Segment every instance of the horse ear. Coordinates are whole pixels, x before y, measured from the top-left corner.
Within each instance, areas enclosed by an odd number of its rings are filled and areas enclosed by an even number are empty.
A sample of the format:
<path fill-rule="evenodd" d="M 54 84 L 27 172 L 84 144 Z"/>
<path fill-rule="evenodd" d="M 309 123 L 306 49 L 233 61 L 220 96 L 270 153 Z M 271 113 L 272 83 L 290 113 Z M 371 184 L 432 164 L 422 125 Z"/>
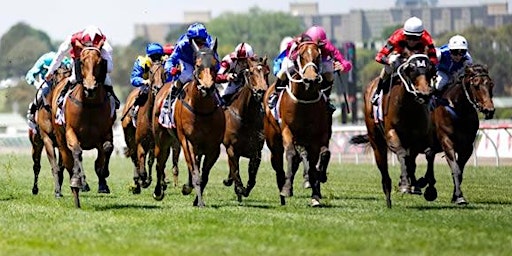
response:
<path fill-rule="evenodd" d="M 217 50 L 217 38 L 215 38 L 212 45 L 212 49 L 215 53 Z"/>
<path fill-rule="evenodd" d="M 193 50 L 195 51 L 193 52 L 198 52 L 200 50 L 198 46 L 195 42 L 196 41 L 192 39 L 191 41 Z"/>

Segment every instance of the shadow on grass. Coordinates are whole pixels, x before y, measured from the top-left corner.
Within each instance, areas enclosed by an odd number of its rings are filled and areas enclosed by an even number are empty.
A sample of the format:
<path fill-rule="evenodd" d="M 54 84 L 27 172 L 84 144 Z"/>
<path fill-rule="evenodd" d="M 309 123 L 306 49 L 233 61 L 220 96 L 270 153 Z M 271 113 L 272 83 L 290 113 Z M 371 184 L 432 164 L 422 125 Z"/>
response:
<path fill-rule="evenodd" d="M 487 200 L 485 201 L 471 201 L 470 203 L 480 204 L 489 205 L 512 205 L 512 201 L 507 201 L 505 200 L 501 201 L 497 201 Z"/>
<path fill-rule="evenodd" d="M 414 209 L 423 211 L 436 210 L 474 210 L 481 209 L 483 208 L 472 204 L 463 206 L 457 205 L 431 205 L 411 206 L 407 206 L 404 208 Z"/>
<path fill-rule="evenodd" d="M 163 208 L 161 206 L 153 205 L 132 204 L 120 204 L 114 203 L 116 204 L 110 204 L 102 206 L 96 206 L 93 208 L 97 211 L 117 210 L 124 209 L 159 209 Z"/>
<path fill-rule="evenodd" d="M 8 196 L 0 198 L 0 202 L 4 202 L 11 201 L 17 199 L 17 198 L 12 195 L 8 195 Z"/>

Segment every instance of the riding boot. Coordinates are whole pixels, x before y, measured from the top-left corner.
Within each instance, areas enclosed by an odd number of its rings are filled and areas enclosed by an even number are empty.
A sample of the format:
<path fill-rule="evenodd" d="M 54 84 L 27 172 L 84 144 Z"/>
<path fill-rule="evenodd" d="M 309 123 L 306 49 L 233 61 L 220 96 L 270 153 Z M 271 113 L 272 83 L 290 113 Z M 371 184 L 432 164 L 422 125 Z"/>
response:
<path fill-rule="evenodd" d="M 330 98 L 330 96 L 332 89 L 332 85 L 334 81 L 330 81 L 324 80 L 324 82 L 322 82 L 322 86 L 323 92 L 327 99 L 327 107 L 328 111 L 331 115 L 336 111 L 336 107 L 332 102 Z"/>
<path fill-rule="evenodd" d="M 270 109 L 272 109 L 276 106 L 279 95 L 282 91 L 284 88 L 285 84 L 285 80 L 280 80 L 282 79 L 277 78 L 274 91 L 270 96 L 268 101 L 268 105 Z"/>
<path fill-rule="evenodd" d="M 371 104 L 375 106 L 379 105 L 378 104 L 379 97 L 384 85 L 382 77 L 381 79 L 380 77 L 378 83 L 377 88 L 374 93 L 371 100 Z"/>
<path fill-rule="evenodd" d="M 175 100 L 181 91 L 182 87 L 183 87 L 183 83 L 178 79 L 172 87 L 171 85 L 171 93 L 170 91 L 168 98 L 169 96 L 169 107 L 170 109 Z"/>
<path fill-rule="evenodd" d="M 115 108 L 118 109 L 119 109 L 120 105 L 120 101 L 119 100 L 115 94 L 114 89 L 113 91 L 113 86 L 105 85 L 105 89 L 109 95 L 110 94 L 114 99 L 115 103 Z"/>
<path fill-rule="evenodd" d="M 35 102 L 31 102 L 29 106 L 29 108 L 27 112 L 27 119 L 30 123 L 35 125 L 35 114 L 37 110 L 38 107 L 36 103 Z"/>

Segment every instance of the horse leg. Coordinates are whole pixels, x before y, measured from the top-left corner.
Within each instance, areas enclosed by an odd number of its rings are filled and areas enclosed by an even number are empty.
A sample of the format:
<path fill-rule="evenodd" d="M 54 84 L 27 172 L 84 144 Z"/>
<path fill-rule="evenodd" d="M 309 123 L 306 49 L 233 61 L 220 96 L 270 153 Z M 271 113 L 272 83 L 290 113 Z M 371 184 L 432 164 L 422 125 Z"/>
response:
<path fill-rule="evenodd" d="M 327 180 L 327 168 L 330 160 L 331 154 L 330 150 L 325 146 L 323 146 L 320 151 L 319 160 L 319 162 L 317 168 L 319 172 L 319 178 L 320 182 L 325 183 Z"/>
<path fill-rule="evenodd" d="M 76 139 L 76 135 L 71 131 L 70 133 L 69 130 L 66 134 L 66 139 L 68 142 L 68 147 L 70 151 L 71 149 L 71 154 L 72 158 L 68 156 L 72 162 L 70 185 L 74 197 L 75 207 L 80 208 L 79 192 L 80 188 L 84 185 L 85 179 L 85 174 L 83 174 L 82 157 L 82 150 Z"/>
<path fill-rule="evenodd" d="M 428 201 L 434 201 L 437 197 L 437 190 L 435 187 L 436 179 L 435 181 L 434 168 L 435 153 L 433 152 L 427 152 L 426 155 L 427 165 L 427 169 L 425 174 L 424 177 L 420 178 L 417 183 L 420 188 L 424 188 L 428 185 L 424 193 L 424 198 Z"/>
<path fill-rule="evenodd" d="M 204 160 L 201 172 L 200 190 L 200 194 L 196 192 L 197 205 L 195 201 L 193 205 L 200 207 L 204 207 L 205 205 L 203 198 L 202 200 L 202 195 L 208 183 L 209 179 L 209 174 L 211 169 L 217 160 L 220 154 L 220 147 L 216 147 L 210 154 L 206 154 Z"/>
<path fill-rule="evenodd" d="M 460 152 L 455 152 L 457 157 L 456 162 L 452 165 L 456 168 L 452 168 L 452 174 L 454 185 L 454 189 L 452 197 L 452 202 L 458 205 L 464 205 L 469 204 L 464 197 L 461 189 L 461 185 L 463 180 L 463 172 L 466 164 L 470 157 L 472 153 L 473 147 L 463 149 L 465 150 Z"/>
<path fill-rule="evenodd" d="M 142 143 L 138 143 L 137 146 L 137 162 L 139 181 L 140 185 L 144 188 L 146 188 L 151 184 L 147 182 L 148 177 L 145 164 L 146 164 L 146 152 Z"/>
<path fill-rule="evenodd" d="M 381 183 L 384 195 L 385 195 L 387 207 L 390 208 L 392 207 L 391 195 L 392 183 L 391 179 L 389 175 L 387 154 L 388 152 L 386 143 L 383 137 L 377 136 L 375 141 L 371 141 L 372 146 L 374 153 L 375 161 L 379 170 L 381 174 Z"/>
<path fill-rule="evenodd" d="M 261 151 L 257 151 L 256 156 L 251 157 L 249 161 L 248 168 L 248 180 L 244 196 L 247 198 L 254 187 L 256 183 L 256 178 L 257 174 L 261 161 Z"/>
<path fill-rule="evenodd" d="M 320 206 L 320 202 L 321 196 L 319 188 L 319 182 L 317 178 L 316 167 L 313 163 L 313 162 L 317 163 L 315 162 L 317 161 L 310 161 L 315 159 L 310 159 L 310 155 L 308 151 L 304 146 L 300 145 L 296 145 L 295 148 L 296 152 L 298 152 L 303 163 L 304 168 L 305 172 L 307 172 L 309 177 L 308 180 L 310 182 L 312 191 L 311 202 L 311 206 L 315 207 Z"/>
<path fill-rule="evenodd" d="M 98 193 L 104 193 L 109 194 L 110 192 L 106 179 L 109 175 L 108 164 L 109 166 L 109 160 L 113 150 L 112 142 L 108 141 L 103 143 L 102 148 L 98 148 L 98 156 L 95 162 L 95 169 L 98 179 Z"/>
<path fill-rule="evenodd" d="M 172 153 L 173 155 L 172 160 L 173 168 L 172 166 L 173 172 L 173 179 L 174 187 L 177 187 L 179 183 L 179 166 L 178 168 L 179 157 L 181 150 L 179 143 L 172 143 L 174 144 L 172 147 Z"/>
<path fill-rule="evenodd" d="M 153 198 L 158 201 L 162 201 L 165 195 L 164 191 L 166 190 L 166 186 L 164 180 L 166 163 L 168 159 L 170 152 L 170 148 L 169 143 L 160 138 L 155 144 L 154 152 L 156 159 L 156 172 L 157 180 L 153 194 Z"/>
<path fill-rule="evenodd" d="M 30 137 L 32 144 L 32 150 L 33 170 L 34 178 L 32 192 L 33 195 L 37 195 L 39 190 L 38 187 L 38 178 L 41 168 L 41 156 L 43 147 L 41 143 L 40 135 L 38 134 L 30 134 L 31 138 Z"/>
<path fill-rule="evenodd" d="M 293 189 L 294 179 L 297 172 L 299 168 L 300 164 L 302 160 L 300 155 L 296 154 L 295 155 L 294 157 L 293 157 L 291 165 L 292 165 L 292 175 L 290 178 L 290 183 L 292 186 L 291 190 L 290 191 L 290 197 L 293 196 Z M 303 171 L 303 175 L 304 183 L 306 180 L 309 184 L 309 174 L 306 169 L 305 167 Z M 306 184 L 303 183 L 303 187 L 307 189 Z"/>
<path fill-rule="evenodd" d="M 43 140 L 45 149 L 51 168 L 52 172 L 52 176 L 54 177 L 54 194 L 56 198 L 60 198 L 63 196 L 61 191 L 62 179 L 60 173 L 61 171 L 56 157 L 52 139 L 48 136 L 44 136 Z"/>
<path fill-rule="evenodd" d="M 421 195 L 422 193 L 421 189 L 416 179 L 415 172 L 417 166 L 415 161 L 416 161 L 417 154 L 412 155 L 410 154 L 405 157 L 406 168 L 410 183 L 410 190 L 408 193 L 416 195 Z"/>
<path fill-rule="evenodd" d="M 232 184 L 234 180 L 235 185 L 234 190 L 234 191 L 237 196 L 237 199 L 240 203 L 242 200 L 242 195 L 246 193 L 240 175 L 239 164 L 240 156 L 237 154 L 232 146 L 229 146 L 227 149 L 229 168 L 229 178 L 223 181 L 224 185 L 228 186 Z"/>

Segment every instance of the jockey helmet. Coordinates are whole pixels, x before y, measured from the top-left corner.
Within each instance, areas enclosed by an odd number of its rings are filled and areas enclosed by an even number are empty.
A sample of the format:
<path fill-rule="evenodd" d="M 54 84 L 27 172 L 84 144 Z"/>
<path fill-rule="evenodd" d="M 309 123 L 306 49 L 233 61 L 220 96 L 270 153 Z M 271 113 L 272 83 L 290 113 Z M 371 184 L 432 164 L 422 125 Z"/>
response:
<path fill-rule="evenodd" d="M 285 37 L 281 40 L 279 50 L 280 53 L 284 51 L 287 47 L 290 42 L 293 41 L 293 38 L 288 36 L 286 37 Z"/>
<path fill-rule="evenodd" d="M 455 35 L 449 39 L 448 48 L 451 50 L 461 49 L 462 50 L 467 50 L 468 48 L 468 44 L 466 38 L 460 35 Z"/>
<path fill-rule="evenodd" d="M 163 47 L 163 53 L 166 55 L 170 55 L 172 54 L 174 50 L 174 46 L 173 45 L 169 43 L 170 44 L 165 44 Z"/>
<path fill-rule="evenodd" d="M 190 39 L 200 38 L 201 39 L 206 40 L 208 36 L 206 28 L 203 24 L 199 23 L 194 23 L 188 27 L 186 35 Z"/>
<path fill-rule="evenodd" d="M 250 58 L 254 56 L 254 54 L 252 46 L 244 42 L 242 42 L 235 47 L 236 58 Z"/>
<path fill-rule="evenodd" d="M 404 34 L 407 35 L 411 36 L 415 36 L 419 37 L 422 36 L 424 29 L 422 20 L 416 17 L 412 17 L 408 19 L 407 19 L 403 26 Z"/>
<path fill-rule="evenodd" d="M 304 33 L 308 36 L 314 41 L 323 43 L 326 39 L 326 33 L 323 27 L 316 25 L 315 25 L 311 27 Z"/>
<path fill-rule="evenodd" d="M 148 43 L 146 47 L 146 53 L 148 56 L 157 55 L 163 55 L 163 48 L 160 44 L 156 43 Z"/>
<path fill-rule="evenodd" d="M 87 42 L 92 42 L 94 41 L 96 37 L 103 37 L 103 35 L 101 31 L 98 27 L 92 25 L 88 25 L 82 32 L 82 41 Z"/>

